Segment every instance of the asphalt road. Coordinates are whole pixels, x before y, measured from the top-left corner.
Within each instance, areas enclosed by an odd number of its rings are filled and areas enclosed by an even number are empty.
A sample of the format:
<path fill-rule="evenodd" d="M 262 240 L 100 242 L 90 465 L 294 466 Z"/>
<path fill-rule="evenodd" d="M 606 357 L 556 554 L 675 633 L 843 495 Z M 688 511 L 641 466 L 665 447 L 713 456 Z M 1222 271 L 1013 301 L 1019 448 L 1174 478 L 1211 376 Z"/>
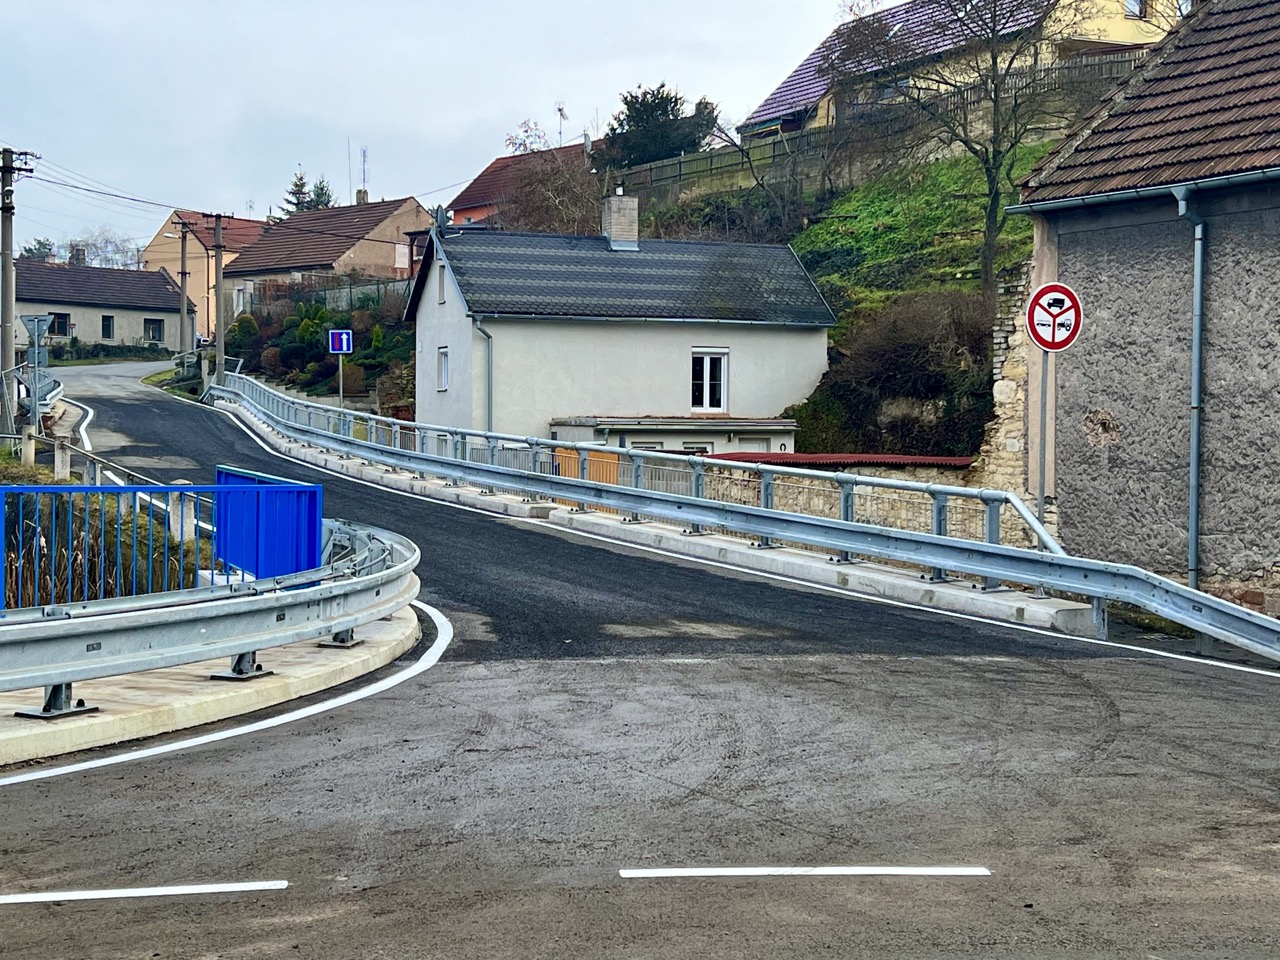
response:
<path fill-rule="evenodd" d="M 0 907 L 0 957 L 780 957 L 787 956 L 1272 958 L 1280 941 L 1280 681 L 1216 667 L 1143 656 L 758 580 L 363 487 L 270 456 L 224 415 L 186 405 L 137 384 L 138 365 L 64 370 L 68 393 L 96 408 L 91 431 L 97 451 L 161 478 L 210 479 L 218 462 L 324 483 L 327 513 L 395 528 L 422 547 L 423 598 L 451 619 L 458 634 L 441 664 L 411 682 L 322 717 L 174 755 L 0 789 L 0 892 L 288 879 L 285 892 Z M 987 878 L 790 877 L 620 880 L 617 870 L 639 866 L 985 865 Z"/>

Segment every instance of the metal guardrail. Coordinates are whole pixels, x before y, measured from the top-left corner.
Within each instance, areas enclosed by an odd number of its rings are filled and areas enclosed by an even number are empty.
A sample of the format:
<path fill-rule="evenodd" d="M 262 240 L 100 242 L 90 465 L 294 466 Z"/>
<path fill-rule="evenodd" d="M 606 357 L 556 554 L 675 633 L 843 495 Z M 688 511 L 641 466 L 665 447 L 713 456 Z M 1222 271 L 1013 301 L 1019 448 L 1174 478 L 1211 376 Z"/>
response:
<path fill-rule="evenodd" d="M 972 573 L 989 584 L 1007 581 L 1086 596 L 1095 602 L 1095 622 L 1105 624 L 1105 601 L 1128 602 L 1200 632 L 1274 660 L 1280 660 L 1280 622 L 1136 567 L 1068 556 L 1044 533 L 1045 552 L 784 511 L 770 507 L 715 501 L 704 497 L 601 482 L 590 477 L 588 454 L 603 448 L 580 445 L 575 450 L 584 466 L 577 477 L 559 475 L 535 463 L 532 470 L 498 464 L 495 454 L 481 461 L 402 447 L 403 428 L 414 427 L 417 445 L 434 432 L 459 438 L 464 432 L 368 417 L 367 423 L 383 422 L 399 432 L 388 445 L 354 435 L 359 416 L 286 398 L 245 377 L 228 377 L 227 386 L 211 388 L 211 395 L 245 406 L 287 437 L 414 473 L 442 476 L 486 489 L 505 489 L 682 523 L 691 533 L 712 527 L 757 536 L 762 544 L 785 541 L 833 550 L 840 557 L 867 556 L 911 563 L 929 569 L 936 580 L 951 572 Z M 974 497 L 987 504 L 1021 503 L 1001 492 L 932 488 L 935 507 L 945 529 L 947 501 L 952 495 Z M 570 445 L 528 438 L 518 441 L 533 451 Z M 517 439 L 486 435 L 490 451 Z M 656 455 L 646 451 L 640 462 Z M 767 468 L 768 472 L 783 473 L 782 468 Z"/>

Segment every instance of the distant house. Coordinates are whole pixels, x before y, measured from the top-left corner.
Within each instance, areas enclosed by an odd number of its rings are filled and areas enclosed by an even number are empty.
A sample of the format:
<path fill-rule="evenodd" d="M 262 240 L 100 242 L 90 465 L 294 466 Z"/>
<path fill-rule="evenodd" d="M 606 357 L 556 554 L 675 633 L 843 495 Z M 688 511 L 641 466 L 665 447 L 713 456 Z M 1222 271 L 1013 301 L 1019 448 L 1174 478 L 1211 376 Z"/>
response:
<path fill-rule="evenodd" d="M 195 305 L 195 329 L 198 336 L 211 336 L 215 327 L 216 313 L 214 218 L 209 215 L 187 210 L 175 210 L 145 248 L 142 255 L 145 270 L 165 270 L 180 281 L 181 261 L 181 231 L 184 225 L 188 232 L 187 268 L 189 273 L 188 292 Z M 224 215 L 222 219 L 222 234 L 224 267 L 232 263 L 243 249 L 262 235 L 267 222 Z"/>
<path fill-rule="evenodd" d="M 1280 267 L 1280 36 L 1280 5 L 1272 0 L 1206 0 L 1152 56 L 1144 67 L 1030 175 L 1019 211 L 1035 216 L 1034 284 L 1061 280 L 1082 297 L 1086 321 L 1077 344 L 1053 359 L 1049 384 L 1048 486 L 1058 503 L 1061 538 L 1070 550 L 1184 576 L 1205 588 L 1280 614 L 1280 492 L 1274 459 L 1280 443 L 1280 330 L 1275 307 Z M 1027 395 L 1039 396 L 1037 355 Z M 1030 476 L 1035 480 L 1038 437 L 1032 436 Z M 1038 401 L 1030 401 L 1031 425 L 1038 434 Z"/>
<path fill-rule="evenodd" d="M 828 127 L 837 123 L 839 110 L 830 67 L 840 47 L 844 26 L 837 28 L 736 128 L 745 139 L 759 139 L 806 129 Z M 1163 0 L 1064 0 L 1068 4 L 1076 2 L 1095 5 L 1087 9 L 1095 15 L 1053 53 L 1059 58 L 1103 54 L 1107 51 L 1156 42 L 1164 35 L 1164 27 L 1152 7 Z M 971 38 L 953 24 L 954 5 L 933 0 L 907 0 L 903 3 L 868 14 L 867 18 L 882 23 L 887 36 L 894 37 L 905 48 L 928 51 L 933 57 L 945 57 Z M 1035 13 L 1019 0 L 1001 0 L 1011 5 L 1007 23 L 1010 36 L 1033 25 Z M 859 66 L 849 63 L 841 68 L 857 76 Z M 876 65 L 868 62 L 865 66 L 869 81 Z"/>
<path fill-rule="evenodd" d="M 446 208 L 452 213 L 452 222 L 457 225 L 479 223 L 496 213 L 518 185 L 530 165 L 546 159 L 549 154 L 567 160 L 583 161 L 584 149 L 580 144 L 556 149 L 500 157 L 491 162 Z"/>
<path fill-rule="evenodd" d="M 606 197 L 602 237 L 584 237 L 436 227 L 430 234 L 407 311 L 417 322 L 416 418 L 422 422 L 518 435 L 682 451 L 793 450 L 795 422 L 778 417 L 784 409 L 807 398 L 827 367 L 827 331 L 836 321 L 789 247 L 713 242 L 639 240 L 636 197 Z"/>
<path fill-rule="evenodd" d="M 244 248 L 230 267 L 224 268 L 224 276 L 234 292 L 236 311 L 246 308 L 255 286 L 304 281 L 308 277 L 328 275 L 352 275 L 379 278 L 406 279 L 410 276 L 409 231 L 419 231 L 431 227 L 431 216 L 414 197 L 299 212 L 266 228 L 261 237 Z"/>
<path fill-rule="evenodd" d="M 52 314 L 53 320 L 48 335 L 52 343 L 74 337 L 82 342 L 140 346 L 155 345 L 175 351 L 179 348 L 179 286 L 166 271 L 130 270 L 71 265 L 21 258 L 15 260 L 16 314 Z M 28 342 L 25 328 L 15 324 L 15 337 L 20 345 Z"/>

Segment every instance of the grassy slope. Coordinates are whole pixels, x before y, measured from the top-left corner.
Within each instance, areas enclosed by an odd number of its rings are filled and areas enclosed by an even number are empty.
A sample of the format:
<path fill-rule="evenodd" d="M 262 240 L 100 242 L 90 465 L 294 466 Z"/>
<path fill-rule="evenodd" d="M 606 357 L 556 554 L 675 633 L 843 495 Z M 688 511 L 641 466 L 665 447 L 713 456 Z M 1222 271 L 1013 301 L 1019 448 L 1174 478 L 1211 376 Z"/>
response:
<path fill-rule="evenodd" d="M 875 307 L 898 293 L 947 287 L 977 288 L 984 185 L 976 160 L 964 157 L 892 172 L 847 192 L 793 241 L 794 249 L 817 280 L 839 315 L 855 307 Z M 1030 218 L 1010 216 L 1000 243 L 999 267 L 1009 267 L 1026 259 L 1031 253 L 1032 239 Z M 1017 165 L 1017 176 L 1026 173 L 1053 145 L 1046 144 L 1024 149 Z"/>

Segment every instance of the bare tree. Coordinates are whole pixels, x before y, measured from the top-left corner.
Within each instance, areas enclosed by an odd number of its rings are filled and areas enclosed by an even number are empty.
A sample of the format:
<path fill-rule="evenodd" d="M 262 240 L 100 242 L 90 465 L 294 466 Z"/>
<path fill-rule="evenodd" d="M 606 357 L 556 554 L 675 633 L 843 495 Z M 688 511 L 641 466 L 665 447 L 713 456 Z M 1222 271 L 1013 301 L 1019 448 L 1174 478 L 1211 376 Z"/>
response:
<path fill-rule="evenodd" d="M 533 153 L 521 161 L 520 175 L 502 202 L 493 218 L 504 228 L 524 231 L 582 235 L 598 235 L 601 223 L 602 195 L 600 182 L 591 169 L 585 152 L 562 150 L 547 150 Z"/>
<path fill-rule="evenodd" d="M 1068 73 L 1055 68 L 1062 42 L 1080 38 L 1099 11 L 1096 0 L 918 0 L 907 17 L 891 10 L 870 13 L 866 0 L 852 0 L 849 10 L 856 17 L 843 28 L 831 61 L 845 100 L 906 105 L 942 151 L 962 150 L 977 160 L 983 181 L 984 219 L 980 260 L 983 291 L 989 297 L 995 297 L 997 246 L 1006 218 L 1004 210 L 1020 148 L 1061 131 L 1079 110 L 1079 97 L 1072 95 Z"/>

